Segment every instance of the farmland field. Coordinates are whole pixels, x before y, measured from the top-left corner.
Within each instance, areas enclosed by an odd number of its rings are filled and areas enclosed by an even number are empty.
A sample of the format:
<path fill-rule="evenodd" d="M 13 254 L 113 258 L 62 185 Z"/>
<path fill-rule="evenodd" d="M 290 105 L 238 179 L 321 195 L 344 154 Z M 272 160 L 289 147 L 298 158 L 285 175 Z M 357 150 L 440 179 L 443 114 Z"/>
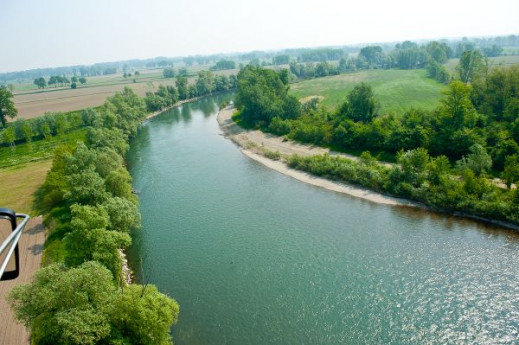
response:
<path fill-rule="evenodd" d="M 329 107 L 335 107 L 344 102 L 348 93 L 359 83 L 366 82 L 373 87 L 376 99 L 380 102 L 380 112 L 400 114 L 411 107 L 418 107 L 428 109 L 434 108 L 442 96 L 442 91 L 446 89 L 446 86 L 426 77 L 426 70 L 369 70 L 327 77 L 311 79 L 292 84 L 290 90 L 291 94 L 299 98 L 315 95 L 324 97 L 322 104 Z"/>
<path fill-rule="evenodd" d="M 103 76 L 87 78 L 87 84 L 76 89 L 72 89 L 69 87 L 51 88 L 47 88 L 43 90 L 36 90 L 34 85 L 24 84 L 26 85 L 16 86 L 18 90 L 14 92 L 14 100 L 15 106 L 18 110 L 18 114 L 17 118 L 29 119 L 44 115 L 47 112 L 66 112 L 91 107 L 95 107 L 103 104 L 107 97 L 112 95 L 119 91 L 122 91 L 125 86 L 131 87 L 139 96 L 143 96 L 149 91 L 153 91 L 157 89 L 159 85 L 175 85 L 175 78 L 166 79 L 162 77 L 162 70 L 154 70 L 152 71 L 144 71 L 138 76 L 132 76 L 128 78 L 123 78 L 120 74 L 109 76 Z M 238 70 L 226 70 L 214 72 L 218 75 L 224 75 L 237 74 Z M 194 67 L 188 70 L 190 74 L 194 74 L 199 69 Z M 194 77 L 189 77 L 189 82 L 194 83 Z"/>
<path fill-rule="evenodd" d="M 519 64 L 519 55 L 513 55 L 511 56 L 502 56 L 490 58 L 491 64 L 493 66 L 508 66 L 515 65 Z M 459 59 L 455 58 L 448 60 L 445 64 L 446 67 L 449 72 L 452 73 L 455 71 L 455 68 L 459 61 Z"/>

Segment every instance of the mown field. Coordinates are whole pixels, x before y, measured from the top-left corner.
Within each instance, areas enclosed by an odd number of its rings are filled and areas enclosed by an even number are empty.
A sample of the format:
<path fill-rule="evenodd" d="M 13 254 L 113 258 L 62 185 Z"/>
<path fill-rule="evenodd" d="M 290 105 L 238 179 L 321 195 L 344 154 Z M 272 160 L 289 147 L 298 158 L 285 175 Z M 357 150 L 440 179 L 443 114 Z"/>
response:
<path fill-rule="evenodd" d="M 389 113 L 400 114 L 411 107 L 418 107 L 428 109 L 434 108 L 442 97 L 442 93 L 447 87 L 426 76 L 425 70 L 394 70 L 369 70 L 321 78 L 316 78 L 295 83 L 290 86 L 290 93 L 299 98 L 315 95 L 324 97 L 322 104 L 328 107 L 335 107 L 344 102 L 347 95 L 357 83 L 366 82 L 372 86 L 377 100 L 380 104 L 380 113 Z"/>
<path fill-rule="evenodd" d="M 27 213 L 35 216 L 33 208 L 33 202 L 34 194 L 44 181 L 47 173 L 53 163 L 50 158 L 45 160 L 37 161 L 6 168 L 0 168 L 0 207 L 7 207 L 12 209 L 19 213 Z"/>

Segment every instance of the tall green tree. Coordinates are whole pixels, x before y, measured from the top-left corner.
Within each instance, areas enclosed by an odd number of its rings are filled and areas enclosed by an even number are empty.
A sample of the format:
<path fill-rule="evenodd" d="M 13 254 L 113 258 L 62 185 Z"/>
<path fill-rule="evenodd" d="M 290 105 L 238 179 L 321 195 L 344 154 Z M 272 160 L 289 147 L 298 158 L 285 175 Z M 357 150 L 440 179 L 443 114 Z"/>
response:
<path fill-rule="evenodd" d="M 372 87 L 366 83 L 361 83 L 355 86 L 352 91 L 348 94 L 346 102 L 342 104 L 338 111 L 338 113 L 341 118 L 345 117 L 357 122 L 369 123 L 373 118 L 376 110 L 376 103 Z"/>
<path fill-rule="evenodd" d="M 41 77 L 34 79 L 33 83 L 39 88 L 45 88 L 47 84 L 45 79 L 42 77 Z"/>
<path fill-rule="evenodd" d="M 179 74 L 176 78 L 176 80 L 175 84 L 178 92 L 178 96 L 180 100 L 184 100 L 188 98 L 189 98 L 188 87 L 188 80 L 186 76 L 183 76 Z"/>
<path fill-rule="evenodd" d="M 8 117 L 12 119 L 17 115 L 17 109 L 15 108 L 13 100 L 12 101 L 13 96 L 12 92 L 6 87 L 2 85 L 0 88 L 0 120 L 4 129 L 6 124 L 7 118 Z"/>
<path fill-rule="evenodd" d="M 280 74 L 273 70 L 264 69 L 256 66 L 248 65 L 239 72 L 236 99 L 236 106 L 241 110 L 243 119 L 250 124 L 256 124 L 260 122 L 264 124 L 269 124 L 272 119 L 276 117 L 285 118 L 296 118 L 300 115 L 301 109 L 300 105 L 295 97 L 287 95 L 288 88 Z M 285 112 L 290 109 L 290 113 Z"/>
<path fill-rule="evenodd" d="M 31 329 L 32 339 L 35 344 L 95 344 L 109 336 L 111 330 L 108 313 L 114 297 L 115 289 L 110 272 L 99 263 L 87 262 L 78 267 L 67 270 L 62 266 L 54 265 L 42 269 L 36 273 L 33 282 L 29 284 L 16 286 L 9 295 L 9 301 L 15 312 L 16 317 L 27 327 Z"/>
<path fill-rule="evenodd" d="M 480 52 L 476 50 L 471 51 L 467 51 L 463 52 L 460 58 L 459 63 L 456 69 L 459 75 L 461 81 L 465 83 L 469 83 L 473 82 L 479 78 L 483 70 L 483 58 Z"/>

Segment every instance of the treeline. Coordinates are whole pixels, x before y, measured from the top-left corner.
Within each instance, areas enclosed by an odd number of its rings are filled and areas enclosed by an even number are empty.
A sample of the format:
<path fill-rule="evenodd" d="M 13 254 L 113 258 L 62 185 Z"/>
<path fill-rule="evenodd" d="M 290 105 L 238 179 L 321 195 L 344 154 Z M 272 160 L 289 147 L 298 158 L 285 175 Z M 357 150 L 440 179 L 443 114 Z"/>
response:
<path fill-rule="evenodd" d="M 370 150 L 395 154 L 404 151 L 421 149 L 436 157 L 443 156 L 448 165 L 454 165 L 459 174 L 466 175 L 467 169 L 479 179 L 489 172 L 500 175 L 509 186 L 519 181 L 519 124 L 517 100 L 519 96 L 519 67 L 494 69 L 485 76 L 481 75 L 469 85 L 457 80 L 451 83 L 440 105 L 433 111 L 411 109 L 401 116 L 387 115 L 377 115 L 378 106 L 371 87 L 363 83 L 357 86 L 348 94 L 345 102 L 335 110 L 319 107 L 315 100 L 302 105 L 287 93 L 286 70 L 279 73 L 262 69 L 258 67 L 248 66 L 238 74 L 238 83 L 236 102 L 243 123 L 295 140 L 347 151 Z M 386 189 L 399 195 L 404 194 Z M 473 212 L 471 207 L 467 212 Z"/>
<path fill-rule="evenodd" d="M 60 135 L 72 130 L 74 130 L 84 126 L 81 116 L 81 112 L 75 111 L 76 112 L 64 113 L 47 113 L 43 116 L 36 118 L 27 120 L 23 119 L 18 119 L 7 126 L 7 127 L 0 131 L 0 145 L 5 146 L 13 146 L 17 144 L 25 142 L 29 143 L 35 140 L 48 139 L 53 136 Z"/>
<path fill-rule="evenodd" d="M 54 227 L 46 242 L 46 261 L 53 263 L 37 272 L 32 283 L 15 287 L 10 295 L 9 299 L 18 319 L 31 329 L 33 344 L 171 344 L 170 329 L 177 319 L 179 308 L 175 301 L 159 292 L 152 284 L 128 284 L 122 273 L 122 250 L 131 244 L 130 230 L 140 227 L 140 217 L 137 198 L 132 192 L 130 175 L 126 169 L 123 158 L 129 147 L 128 143 L 147 113 L 146 105 L 129 87 L 109 98 L 98 110 L 87 109 L 82 112 L 82 121 L 89 126 L 85 143 L 80 142 L 57 149 L 52 167 L 38 194 L 38 205 L 41 211 L 50 215 Z"/>
<path fill-rule="evenodd" d="M 202 55 L 182 57 L 158 57 L 144 60 L 136 59 L 114 62 L 99 63 L 87 66 L 73 66 L 53 68 L 36 69 L 4 73 L 0 73 L 0 83 L 5 83 L 16 80 L 33 80 L 41 76 L 62 75 L 75 75 L 85 77 L 89 77 L 101 75 L 114 74 L 120 71 L 127 73 L 130 69 L 166 67 L 171 67 L 175 64 L 183 63 L 188 66 L 212 64 L 222 60 L 249 62 L 253 60 L 262 61 L 267 65 L 272 63 L 275 65 L 286 64 L 292 59 L 301 63 L 332 61 L 346 58 L 346 54 L 359 52 L 359 46 L 344 46 L 331 48 L 310 48 L 288 49 L 276 52 L 254 51 L 243 54 L 225 54 Z M 460 57 L 463 52 L 469 50 L 480 50 L 484 56 L 497 56 L 503 53 L 503 47 L 519 47 L 519 36 L 514 35 L 489 38 L 476 38 L 457 40 L 442 40 L 441 42 L 447 44 L 453 53 L 453 57 Z M 392 50 L 393 46 L 386 44 L 378 44 L 384 51 Z M 277 56 L 290 56 L 288 62 L 283 58 L 283 63 L 277 61 Z"/>
<path fill-rule="evenodd" d="M 435 79 L 445 84 L 450 78 L 449 73 L 443 65 L 449 58 L 453 57 L 453 50 L 444 42 L 433 41 L 423 46 L 418 46 L 415 42 L 405 41 L 405 42 L 397 44 L 393 50 L 389 52 L 385 52 L 381 46 L 367 46 L 362 48 L 357 56 L 347 58 L 341 57 L 337 65 L 326 61 L 320 62 L 316 64 L 312 63 L 298 63 L 294 61 L 290 62 L 290 72 L 296 77 L 302 79 L 321 77 L 360 70 L 373 69 L 389 69 L 393 68 L 408 69 L 426 68 L 430 77 Z"/>
<path fill-rule="evenodd" d="M 210 71 L 199 71 L 195 83 L 190 85 L 186 76 L 176 76 L 175 86 L 159 86 L 158 90 L 154 92 L 147 92 L 144 100 L 148 111 L 152 112 L 161 110 L 169 107 L 179 101 L 202 96 L 208 95 L 215 92 L 222 92 L 235 89 L 236 87 L 237 79 L 235 75 L 228 76 L 226 75 L 216 75 Z"/>

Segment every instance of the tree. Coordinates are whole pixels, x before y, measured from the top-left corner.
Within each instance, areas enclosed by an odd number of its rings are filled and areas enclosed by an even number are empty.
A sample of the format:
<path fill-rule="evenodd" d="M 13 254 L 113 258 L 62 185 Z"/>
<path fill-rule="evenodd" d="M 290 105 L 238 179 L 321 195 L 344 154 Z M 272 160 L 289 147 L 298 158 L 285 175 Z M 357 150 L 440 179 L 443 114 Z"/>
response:
<path fill-rule="evenodd" d="M 17 115 L 17 110 L 14 105 L 14 102 L 12 101 L 13 95 L 8 88 L 4 86 L 0 86 L 0 120 L 4 129 L 6 125 L 6 117 L 13 118 Z"/>
<path fill-rule="evenodd" d="M 288 87 L 283 81 L 279 73 L 264 68 L 248 65 L 239 72 L 236 99 L 236 104 L 239 110 L 241 110 L 243 119 L 250 124 L 256 124 L 260 122 L 267 124 L 275 117 L 285 118 L 287 116 L 294 118 L 300 116 L 300 105 L 298 111 L 292 98 L 294 96 L 288 96 Z M 291 113 L 285 113 L 286 109 L 291 109 Z M 292 113 L 295 109 L 296 113 Z"/>
<path fill-rule="evenodd" d="M 2 142 L 9 145 L 10 146 L 14 146 L 15 140 L 15 131 L 13 126 L 9 126 L 11 127 L 8 127 L 1 132 L 2 136 Z"/>
<path fill-rule="evenodd" d="M 71 85 L 71 89 L 76 89 L 77 87 L 77 83 L 76 82 L 72 82 Z"/>
<path fill-rule="evenodd" d="M 58 82 L 58 77 L 56 76 L 50 76 L 49 79 L 48 83 L 49 87 L 51 85 L 57 86 Z"/>
<path fill-rule="evenodd" d="M 370 67 L 376 67 L 380 65 L 381 65 L 383 58 L 383 52 L 382 47 L 378 46 L 369 46 L 362 48 L 359 53 L 359 56 L 365 59 Z"/>
<path fill-rule="evenodd" d="M 115 286 L 112 282 L 112 274 L 100 264 L 95 262 L 87 262 L 76 268 L 67 269 L 63 266 L 55 264 L 42 269 L 35 274 L 33 283 L 16 286 L 8 296 L 8 300 L 15 313 L 16 318 L 31 330 L 32 339 L 35 344 L 95 344 L 109 336 L 111 331 L 109 316 L 110 309 L 116 290 Z"/>
<path fill-rule="evenodd" d="M 509 187 L 513 184 L 519 182 L 519 155 L 517 154 L 513 154 L 515 155 L 507 156 L 505 160 L 504 170 L 502 176 L 502 177 Z"/>
<path fill-rule="evenodd" d="M 111 314 L 114 327 L 126 338 L 129 344 L 156 345 L 171 345 L 172 341 L 169 333 L 172 325 L 177 323 L 179 311 L 179 306 L 176 301 L 160 293 L 154 285 L 146 285 L 142 286 L 132 284 L 124 289 L 124 293 L 118 294 L 114 303 L 114 307 Z"/>
<path fill-rule="evenodd" d="M 141 220 L 139 210 L 136 202 L 131 202 L 129 198 L 115 197 L 113 198 L 109 198 L 103 205 L 107 212 L 109 220 L 108 229 L 124 232 L 129 232 L 133 229 L 138 228 Z"/>
<path fill-rule="evenodd" d="M 21 129 L 22 131 L 22 135 L 26 142 L 29 143 L 32 141 L 33 131 L 33 129 L 31 123 L 27 121 L 24 121 L 24 122 Z"/>
<path fill-rule="evenodd" d="M 175 70 L 172 68 L 167 68 L 163 69 L 163 74 L 164 78 L 171 78 L 175 77 Z"/>
<path fill-rule="evenodd" d="M 449 89 L 444 92 L 446 98 L 441 100 L 440 113 L 444 116 L 446 128 L 444 129 L 454 129 L 452 130 L 460 129 L 471 122 L 470 120 L 475 116 L 475 109 L 470 99 L 471 87 L 459 81 L 454 81 L 449 84 Z"/>
<path fill-rule="evenodd" d="M 45 88 L 47 84 L 45 79 L 42 77 L 41 77 L 34 79 L 33 83 L 39 88 Z"/>
<path fill-rule="evenodd" d="M 475 50 L 476 51 L 467 51 L 463 52 L 461 56 L 456 70 L 458 73 L 461 81 L 467 84 L 473 82 L 479 78 L 483 69 L 483 57 L 479 51 Z"/>
<path fill-rule="evenodd" d="M 373 91 L 370 85 L 365 83 L 358 84 L 354 88 L 347 97 L 347 101 L 340 107 L 339 112 L 340 115 L 351 119 L 357 122 L 370 122 L 374 116 L 376 108 L 376 103 Z"/>
<path fill-rule="evenodd" d="M 461 171 L 468 169 L 474 172 L 475 176 L 479 176 L 489 170 L 492 166 L 492 159 L 483 146 L 479 144 L 476 144 L 470 147 L 470 154 L 464 156 L 458 161 L 456 163 L 457 168 Z"/>
<path fill-rule="evenodd" d="M 189 97 L 188 92 L 188 81 L 187 77 L 183 76 L 179 74 L 176 78 L 176 87 L 178 91 L 178 96 L 180 100 L 183 100 L 188 98 Z"/>

